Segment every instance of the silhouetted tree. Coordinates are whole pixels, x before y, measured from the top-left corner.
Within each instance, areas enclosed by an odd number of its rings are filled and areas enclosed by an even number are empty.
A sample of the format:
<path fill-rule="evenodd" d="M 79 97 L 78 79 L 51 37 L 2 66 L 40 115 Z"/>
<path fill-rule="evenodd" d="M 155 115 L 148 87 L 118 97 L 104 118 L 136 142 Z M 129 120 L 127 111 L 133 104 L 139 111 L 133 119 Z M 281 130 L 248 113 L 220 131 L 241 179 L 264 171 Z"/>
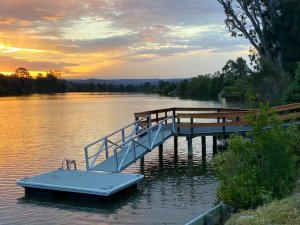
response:
<path fill-rule="evenodd" d="M 20 77 L 25 78 L 29 78 L 31 77 L 29 71 L 25 68 L 21 67 L 17 69 L 16 68 L 15 74 L 16 76 L 22 78 Z"/>

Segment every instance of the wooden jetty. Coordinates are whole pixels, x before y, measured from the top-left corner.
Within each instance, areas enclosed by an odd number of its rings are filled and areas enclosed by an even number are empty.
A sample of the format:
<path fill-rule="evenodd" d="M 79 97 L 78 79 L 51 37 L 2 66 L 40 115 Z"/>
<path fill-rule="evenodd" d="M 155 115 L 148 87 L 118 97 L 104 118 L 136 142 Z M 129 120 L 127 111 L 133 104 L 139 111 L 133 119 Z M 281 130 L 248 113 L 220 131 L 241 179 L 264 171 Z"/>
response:
<path fill-rule="evenodd" d="M 251 113 L 259 114 L 258 110 L 239 109 L 229 108 L 167 108 L 163 109 L 134 113 L 135 120 L 134 122 L 108 135 L 85 146 L 85 153 L 86 171 L 68 170 L 57 170 L 33 177 L 20 180 L 16 183 L 28 190 L 48 190 L 70 192 L 103 196 L 109 196 L 129 187 L 137 184 L 143 177 L 142 175 L 121 173 L 123 170 L 140 159 L 143 162 L 144 155 L 158 147 L 161 154 L 163 150 L 163 143 L 169 138 L 174 137 L 174 153 L 177 154 L 178 142 L 178 137 L 185 137 L 187 141 L 188 156 L 192 158 L 193 152 L 192 139 L 200 136 L 202 141 L 202 158 L 206 158 L 206 136 L 212 136 L 213 140 L 213 151 L 216 152 L 217 146 L 217 137 L 221 135 L 226 135 L 236 133 L 244 134 L 253 130 L 247 122 L 247 116 Z M 275 112 L 286 127 L 293 123 L 300 125 L 300 103 L 297 103 L 270 108 L 270 111 Z"/>

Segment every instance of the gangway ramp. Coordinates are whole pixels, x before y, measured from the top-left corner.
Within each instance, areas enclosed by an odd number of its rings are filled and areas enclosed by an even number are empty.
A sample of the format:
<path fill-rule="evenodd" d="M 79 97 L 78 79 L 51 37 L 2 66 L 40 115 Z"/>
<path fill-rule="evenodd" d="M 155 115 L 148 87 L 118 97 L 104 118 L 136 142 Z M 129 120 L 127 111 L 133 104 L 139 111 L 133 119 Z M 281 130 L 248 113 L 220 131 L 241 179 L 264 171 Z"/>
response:
<path fill-rule="evenodd" d="M 85 151 L 86 167 L 87 171 L 101 171 L 118 173 L 137 161 L 140 158 L 164 142 L 174 134 L 175 128 L 174 116 L 170 116 L 156 124 L 152 124 L 151 115 L 147 115 L 139 120 L 109 135 L 86 146 L 85 147 Z M 91 153 L 92 148 L 96 149 L 95 154 Z"/>

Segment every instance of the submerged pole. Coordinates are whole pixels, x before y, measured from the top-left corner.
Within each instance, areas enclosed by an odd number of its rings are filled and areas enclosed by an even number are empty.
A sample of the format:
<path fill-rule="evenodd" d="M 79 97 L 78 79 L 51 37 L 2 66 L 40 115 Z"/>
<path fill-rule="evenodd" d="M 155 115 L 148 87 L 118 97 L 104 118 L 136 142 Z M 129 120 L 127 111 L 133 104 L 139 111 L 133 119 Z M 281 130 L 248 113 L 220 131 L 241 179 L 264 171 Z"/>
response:
<path fill-rule="evenodd" d="M 217 152 L 217 136 L 213 136 L 213 154 L 214 156 Z"/>
<path fill-rule="evenodd" d="M 140 159 L 140 166 L 142 166 L 143 168 L 144 164 L 144 157 L 143 155 Z"/>
<path fill-rule="evenodd" d="M 205 161 L 206 157 L 206 136 L 202 136 L 201 138 L 202 146 L 202 160 Z"/>
<path fill-rule="evenodd" d="M 163 144 L 160 144 L 159 147 L 159 154 L 162 154 L 163 150 Z"/>
<path fill-rule="evenodd" d="M 178 138 L 175 134 L 174 139 L 174 155 L 177 155 L 178 153 Z"/>
<path fill-rule="evenodd" d="M 193 138 L 191 137 L 187 137 L 186 140 L 187 138 L 188 146 L 188 156 L 190 159 L 193 155 L 193 146 L 192 142 Z"/>

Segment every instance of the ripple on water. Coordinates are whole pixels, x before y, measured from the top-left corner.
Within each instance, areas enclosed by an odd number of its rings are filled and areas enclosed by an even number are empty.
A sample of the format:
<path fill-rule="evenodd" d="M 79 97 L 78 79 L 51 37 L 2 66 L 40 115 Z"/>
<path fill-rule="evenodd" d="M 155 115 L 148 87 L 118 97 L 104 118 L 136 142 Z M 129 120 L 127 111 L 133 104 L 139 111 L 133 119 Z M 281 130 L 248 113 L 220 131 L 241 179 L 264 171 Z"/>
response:
<path fill-rule="evenodd" d="M 68 201 L 48 201 L 28 199 L 24 198 L 24 190 L 16 185 L 16 180 L 59 168 L 63 159 L 68 158 L 75 159 L 79 168 L 84 169 L 83 145 L 107 134 L 133 120 L 133 112 L 165 107 L 219 107 L 220 103 L 183 100 L 175 98 L 164 98 L 156 96 L 97 95 L 81 94 L 65 95 L 37 95 L 19 98 L 0 98 L 1 115 L 0 120 L 0 181 L 0 224 L 116 224 L 182 224 L 210 208 L 214 200 L 217 183 L 211 165 L 212 154 L 211 150 L 212 142 L 208 137 L 207 142 L 208 153 L 206 163 L 202 162 L 201 151 L 201 139 L 194 138 L 194 155 L 192 159 L 188 159 L 185 138 L 179 138 L 178 156 L 174 156 L 173 142 L 172 138 L 164 144 L 164 151 L 160 158 L 157 148 L 145 156 L 144 166 L 141 166 L 139 161 L 128 168 L 126 172 L 145 174 L 145 179 L 139 183 L 137 192 L 116 201 L 108 203 L 84 203 L 76 200 Z"/>

